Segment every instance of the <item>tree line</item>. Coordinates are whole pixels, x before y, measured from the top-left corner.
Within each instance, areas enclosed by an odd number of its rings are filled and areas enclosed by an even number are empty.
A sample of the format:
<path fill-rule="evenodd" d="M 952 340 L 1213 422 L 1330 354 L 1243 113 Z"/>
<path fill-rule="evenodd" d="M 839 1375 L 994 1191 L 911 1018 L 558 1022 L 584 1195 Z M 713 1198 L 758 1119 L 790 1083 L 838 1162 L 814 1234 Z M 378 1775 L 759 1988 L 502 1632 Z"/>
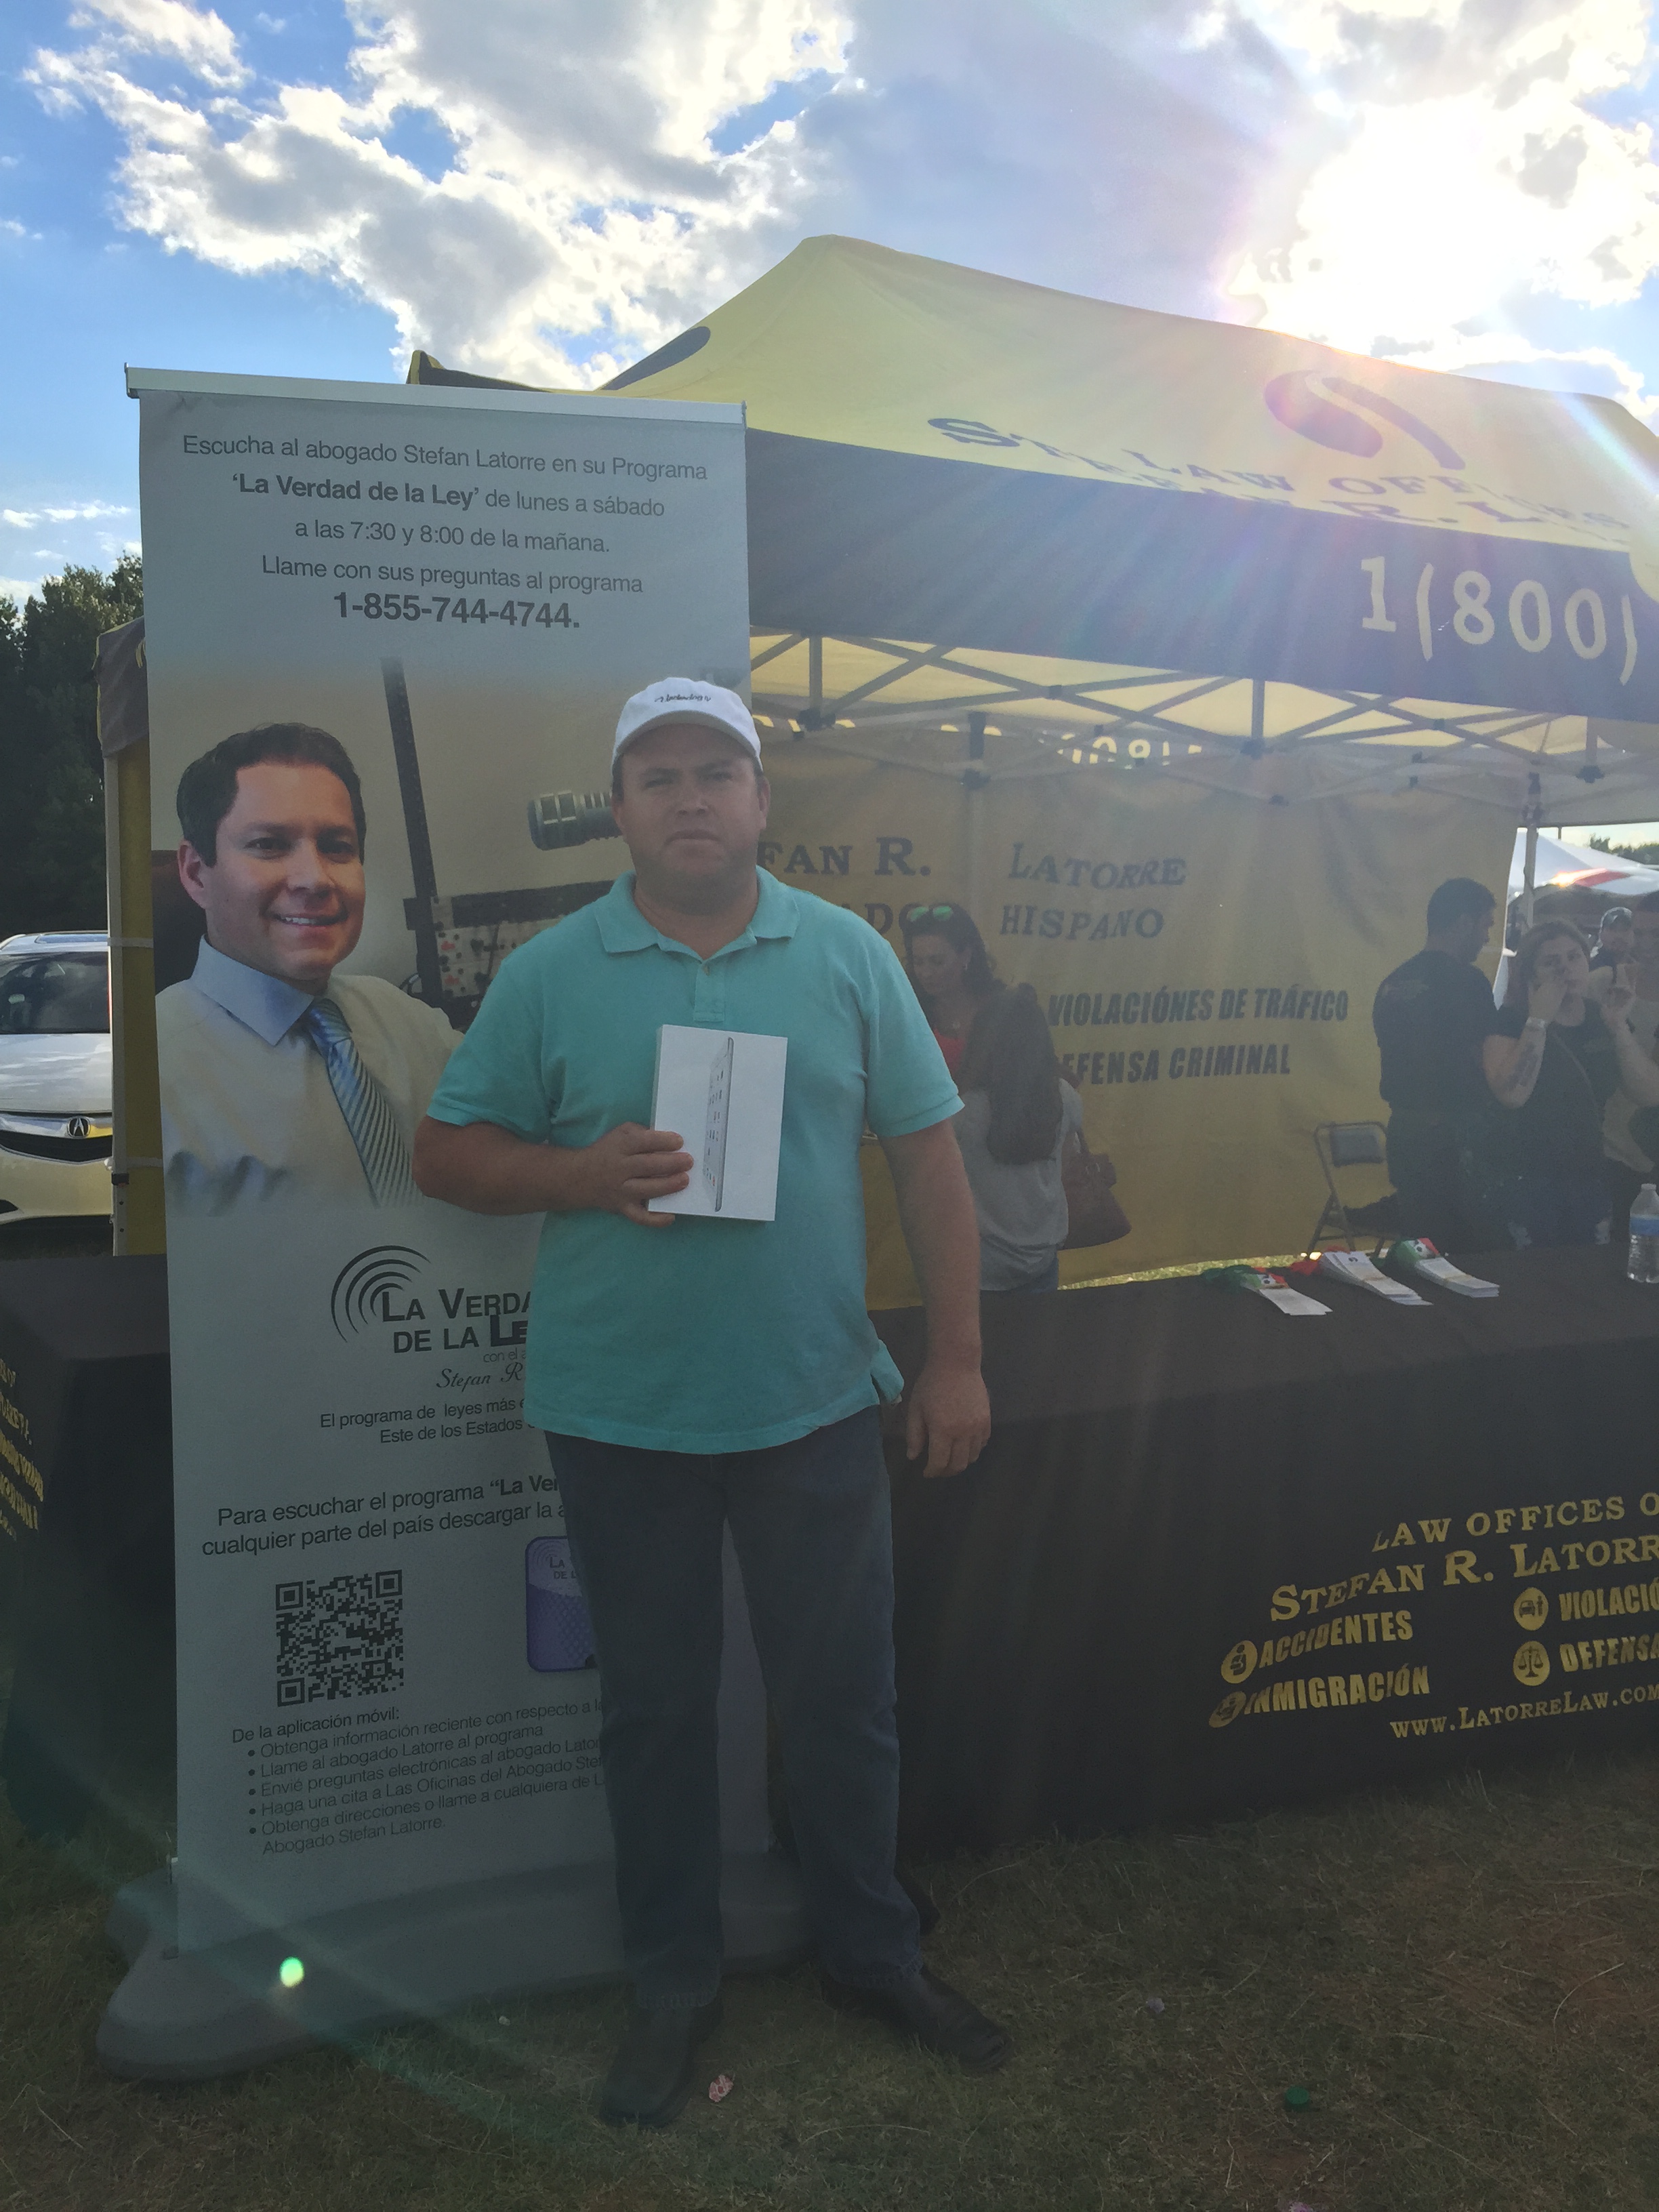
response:
<path fill-rule="evenodd" d="M 1589 841 L 1590 848 L 1641 865 L 1651 866 L 1659 864 L 1659 843 L 1613 844 L 1603 836 L 1592 836 Z"/>
<path fill-rule="evenodd" d="M 106 916 L 102 764 L 97 734 L 95 656 L 98 635 L 132 619 L 143 611 L 142 567 L 137 555 L 124 555 L 109 572 L 73 565 L 43 582 L 22 607 L 0 597 L 0 939 L 20 931 L 105 927 Z"/>

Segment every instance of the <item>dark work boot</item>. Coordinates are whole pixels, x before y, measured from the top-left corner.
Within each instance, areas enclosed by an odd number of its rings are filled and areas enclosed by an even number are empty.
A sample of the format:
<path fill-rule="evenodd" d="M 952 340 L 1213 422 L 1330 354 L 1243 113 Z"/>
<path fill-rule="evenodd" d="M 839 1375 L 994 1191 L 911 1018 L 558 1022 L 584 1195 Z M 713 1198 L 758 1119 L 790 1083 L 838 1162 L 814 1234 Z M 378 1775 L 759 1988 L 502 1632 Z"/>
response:
<path fill-rule="evenodd" d="M 986 2017 L 969 2001 L 924 1969 L 896 1985 L 870 1990 L 839 1983 L 826 1973 L 822 1978 L 825 1998 L 838 2009 L 863 2013 L 884 2022 L 908 2039 L 957 2060 L 969 2072 L 989 2072 L 1003 2065 L 1011 2044 L 1006 2030 Z"/>
<path fill-rule="evenodd" d="M 633 2122 L 642 2127 L 666 2127 L 682 2110 L 696 2082 L 698 2046 L 718 2028 L 722 2015 L 719 1995 L 708 2005 L 695 2008 L 644 2009 L 635 2005 L 599 2095 L 599 2117 L 613 2125 Z"/>

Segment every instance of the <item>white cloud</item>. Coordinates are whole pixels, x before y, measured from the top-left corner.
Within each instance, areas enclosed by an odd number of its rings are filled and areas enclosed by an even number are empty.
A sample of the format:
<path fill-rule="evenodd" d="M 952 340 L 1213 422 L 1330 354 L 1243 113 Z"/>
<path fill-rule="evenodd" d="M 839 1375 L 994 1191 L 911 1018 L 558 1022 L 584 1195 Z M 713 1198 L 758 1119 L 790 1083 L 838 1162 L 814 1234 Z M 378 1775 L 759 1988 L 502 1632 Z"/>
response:
<path fill-rule="evenodd" d="M 459 366 L 535 382 L 599 382 L 755 277 L 806 232 L 836 228 L 1057 285 L 1186 312 L 1242 317 L 1435 368 L 1543 373 L 1580 366 L 1647 411 L 1641 374 L 1594 328 L 1562 337 L 1562 326 L 1638 298 L 1659 264 L 1659 174 L 1646 126 L 1608 117 L 1648 65 L 1650 0 L 1141 0 L 1131 9 L 1074 0 L 340 0 L 354 43 L 336 82 L 263 76 L 221 16 L 187 0 L 79 0 L 72 38 L 35 55 L 27 75 L 48 106 L 97 107 L 124 137 L 116 204 L 131 229 L 248 277 L 298 270 L 342 285 L 392 313 L 400 337 Z M 794 86 L 802 112 L 721 155 L 722 127 Z M 424 169 L 398 151 L 419 123 Z"/>
<path fill-rule="evenodd" d="M 234 33 L 215 12 L 189 6 L 185 0 L 85 0 L 70 15 L 71 26 L 107 34 L 135 50 L 167 57 L 181 63 L 210 84 L 232 86 L 244 82 L 247 73 L 240 58 Z"/>
<path fill-rule="evenodd" d="M 169 0 L 101 0 L 80 46 L 35 54 L 27 76 L 49 106 L 94 105 L 122 130 L 129 149 L 119 178 L 124 220 L 167 244 L 243 274 L 301 269 L 340 281 L 394 312 L 404 343 L 426 344 L 458 364 L 536 380 L 595 381 L 659 343 L 793 243 L 791 212 L 801 197 L 791 127 L 781 124 L 738 155 L 715 155 L 708 137 L 726 118 L 797 77 L 843 70 L 843 23 L 833 0 L 629 0 L 600 7 L 524 0 L 463 9 L 444 0 L 349 0 L 356 41 L 345 88 L 295 82 L 252 88 L 236 43 L 218 17 Z M 432 116 L 455 143 L 452 167 L 435 182 L 387 148 L 401 114 Z M 158 87 L 157 60 L 185 64 L 200 88 Z"/>
<path fill-rule="evenodd" d="M 1513 324 L 1551 299 L 1590 311 L 1631 303 L 1659 265 L 1659 174 L 1648 125 L 1607 121 L 1598 103 L 1638 80 L 1648 64 L 1649 0 L 1375 0 L 1363 15 L 1332 0 L 1247 0 L 1255 21 L 1297 64 L 1341 119 L 1346 142 L 1310 175 L 1290 220 L 1267 227 L 1232 273 L 1229 293 L 1273 325 L 1357 350 L 1403 354 L 1421 366 L 1455 370 L 1555 361 L 1601 367 L 1643 409 L 1640 372 L 1606 348 L 1541 346 Z"/>
<path fill-rule="evenodd" d="M 809 231 L 841 230 L 1034 280 L 1193 312 L 1215 311 L 1214 268 L 1273 161 L 1273 144 L 1302 94 L 1265 38 L 1230 15 L 1188 40 L 1194 0 L 1139 0 L 1132 11 L 1090 0 L 341 0 L 356 37 L 349 68 L 333 84 L 249 78 L 232 97 L 178 74 L 191 35 L 169 15 L 167 53 L 148 14 L 131 0 L 86 19 L 81 40 L 35 54 L 27 75 L 48 104 L 97 106 L 125 138 L 117 199 L 123 221 L 173 249 L 250 276 L 298 269 L 343 284 L 393 313 L 403 345 L 423 344 L 456 365 L 537 382 L 599 382 L 751 281 Z M 425 120 L 424 145 L 453 149 L 437 178 L 398 155 L 410 119 Z M 248 60 L 204 29 L 198 42 L 221 79 Z M 744 117 L 742 148 L 722 155 L 727 127 Z"/>
<path fill-rule="evenodd" d="M 131 507 L 95 501 L 69 505 L 48 505 L 28 510 L 0 508 L 0 524 L 20 528 L 33 528 L 43 521 L 58 524 L 129 514 L 131 511 Z"/>
<path fill-rule="evenodd" d="M 21 605 L 40 589 L 42 579 L 59 573 L 70 563 L 108 569 L 124 553 L 137 553 L 141 547 L 131 527 L 133 508 L 111 501 L 83 499 L 48 503 L 43 501 L 27 507 L 0 507 L 0 535 L 7 532 L 49 534 L 58 541 L 49 546 L 15 536 L 8 538 L 1 559 L 10 570 L 27 562 L 32 573 L 0 578 L 0 599 L 10 598 Z"/>

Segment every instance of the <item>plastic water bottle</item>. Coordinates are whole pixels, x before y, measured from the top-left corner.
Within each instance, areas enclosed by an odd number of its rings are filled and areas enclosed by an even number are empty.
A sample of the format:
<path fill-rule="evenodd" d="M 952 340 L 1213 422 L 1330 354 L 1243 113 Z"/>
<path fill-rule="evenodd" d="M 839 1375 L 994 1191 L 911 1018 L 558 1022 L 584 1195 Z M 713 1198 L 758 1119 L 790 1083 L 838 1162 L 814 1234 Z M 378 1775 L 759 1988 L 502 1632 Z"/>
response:
<path fill-rule="evenodd" d="M 1631 1281 L 1646 1284 L 1659 1284 L 1659 1192 L 1652 1182 L 1644 1183 L 1631 1209 L 1629 1251 L 1627 1273 Z"/>

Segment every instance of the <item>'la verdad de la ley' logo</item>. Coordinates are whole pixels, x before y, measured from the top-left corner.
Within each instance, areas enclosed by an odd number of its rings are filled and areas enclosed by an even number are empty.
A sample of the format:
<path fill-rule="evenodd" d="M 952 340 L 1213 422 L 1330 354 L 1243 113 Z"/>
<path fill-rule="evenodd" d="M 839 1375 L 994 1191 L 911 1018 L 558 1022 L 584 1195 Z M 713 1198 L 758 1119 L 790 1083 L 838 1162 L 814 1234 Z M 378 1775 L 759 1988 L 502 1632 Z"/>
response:
<path fill-rule="evenodd" d="M 333 1326 L 342 1340 L 378 1342 L 395 1354 L 434 1351 L 457 1352 L 521 1347 L 526 1340 L 529 1291 L 473 1291 L 465 1285 L 447 1285 L 431 1281 L 429 1257 L 415 1248 L 395 1243 L 364 1249 L 346 1262 L 335 1279 L 329 1304 Z"/>

